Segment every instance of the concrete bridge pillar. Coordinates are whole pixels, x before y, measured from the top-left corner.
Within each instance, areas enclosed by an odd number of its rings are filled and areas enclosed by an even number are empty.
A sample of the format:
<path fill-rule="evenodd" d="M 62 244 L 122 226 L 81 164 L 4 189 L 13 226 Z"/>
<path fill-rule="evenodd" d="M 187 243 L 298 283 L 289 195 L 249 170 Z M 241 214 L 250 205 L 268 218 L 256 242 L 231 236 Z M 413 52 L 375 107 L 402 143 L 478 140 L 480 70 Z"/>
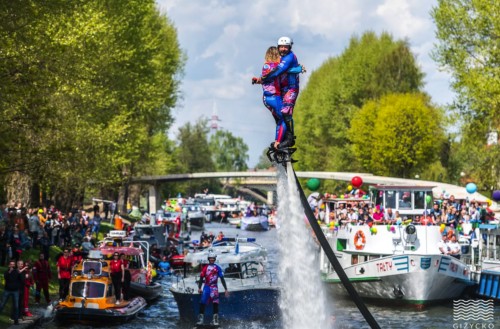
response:
<path fill-rule="evenodd" d="M 159 208 L 160 210 L 160 196 L 158 195 L 159 191 L 157 184 L 155 184 L 149 186 L 149 194 L 148 199 L 149 213 L 156 213 Z"/>
<path fill-rule="evenodd" d="M 270 190 L 272 191 L 267 191 L 267 203 L 270 205 L 274 204 L 274 191 Z"/>

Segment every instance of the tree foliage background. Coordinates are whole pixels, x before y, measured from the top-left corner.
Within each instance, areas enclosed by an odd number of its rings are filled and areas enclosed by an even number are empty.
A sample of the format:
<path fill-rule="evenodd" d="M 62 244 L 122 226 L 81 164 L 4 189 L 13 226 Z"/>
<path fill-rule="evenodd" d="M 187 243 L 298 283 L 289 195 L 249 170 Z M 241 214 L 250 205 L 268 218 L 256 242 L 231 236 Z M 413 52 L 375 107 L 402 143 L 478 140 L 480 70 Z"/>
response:
<path fill-rule="evenodd" d="M 372 126 L 350 131 L 352 119 L 366 103 L 392 93 L 419 93 L 423 85 L 423 74 L 417 65 L 415 57 L 411 52 L 407 40 L 395 40 L 387 32 L 377 36 L 374 32 L 366 32 L 361 37 L 353 36 L 343 53 L 326 61 L 321 67 L 312 73 L 306 87 L 301 91 L 294 114 L 297 139 L 297 146 L 301 150 L 294 155 L 299 161 L 296 166 L 301 170 L 324 171 L 358 171 L 363 169 L 372 172 L 373 168 L 354 155 L 351 140 L 353 134 L 360 138 L 365 137 L 365 143 L 371 145 L 377 142 L 370 140 Z M 396 175 L 399 173 L 390 171 L 387 175 Z"/>
<path fill-rule="evenodd" d="M 482 0 L 439 0 L 437 5 L 431 13 L 437 28 L 436 36 L 438 40 L 433 56 L 443 69 L 449 72 L 453 77 L 452 86 L 458 96 L 450 108 L 451 114 L 455 119 L 455 125 L 460 127 L 460 132 L 456 139 L 452 141 L 452 159 L 455 164 L 451 173 L 455 181 L 459 180 L 461 171 L 466 174 L 466 179 L 477 183 L 481 190 L 492 190 L 500 188 L 500 149 L 498 143 L 498 133 L 500 129 L 500 49 L 499 45 L 500 17 L 500 4 L 494 1 Z"/>
<path fill-rule="evenodd" d="M 166 132 L 172 123 L 171 110 L 177 101 L 179 81 L 185 59 L 178 43 L 176 30 L 168 18 L 160 14 L 152 0 L 54 1 L 1 1 L 0 8 L 0 108 L 2 117 L 0 131 L 0 169 L 7 192 L 7 198 L 27 202 L 29 186 L 38 185 L 45 191 L 54 191 L 52 197 L 68 204 L 81 195 L 91 180 L 97 188 L 118 185 L 133 175 L 153 173 L 152 163 L 169 160 Z"/>

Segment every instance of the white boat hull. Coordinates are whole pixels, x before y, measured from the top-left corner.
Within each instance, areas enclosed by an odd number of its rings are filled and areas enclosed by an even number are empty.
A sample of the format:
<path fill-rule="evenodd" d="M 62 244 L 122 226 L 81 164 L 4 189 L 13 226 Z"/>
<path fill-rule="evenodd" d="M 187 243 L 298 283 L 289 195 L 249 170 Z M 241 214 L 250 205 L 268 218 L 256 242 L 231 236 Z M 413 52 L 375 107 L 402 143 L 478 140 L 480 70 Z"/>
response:
<path fill-rule="evenodd" d="M 360 297 L 367 299 L 381 300 L 398 302 L 404 304 L 427 304 L 460 297 L 465 288 L 473 283 L 469 278 L 467 266 L 452 257 L 439 255 L 430 256 L 426 255 L 397 255 L 378 259 L 346 268 L 345 271 Z M 334 291 L 345 291 L 336 273 L 332 273 L 323 277 L 325 282 L 334 283 Z"/>
<path fill-rule="evenodd" d="M 422 226 L 416 227 L 416 232 L 410 236 L 406 232 L 404 227 L 393 228 L 379 225 L 375 233 L 371 232 L 368 226 L 352 226 L 338 229 L 337 231 L 326 231 L 326 235 L 335 253 L 347 276 L 355 288 L 360 297 L 367 299 L 380 300 L 397 303 L 422 305 L 457 298 L 463 293 L 466 287 L 475 284 L 471 279 L 471 270 L 469 266 L 455 257 L 440 254 L 437 244 L 440 239 L 439 226 Z M 324 281 L 331 284 L 335 291 L 347 293 L 337 274 L 323 252 L 321 256 L 321 273 Z M 364 238 L 356 237 L 360 233 Z"/>

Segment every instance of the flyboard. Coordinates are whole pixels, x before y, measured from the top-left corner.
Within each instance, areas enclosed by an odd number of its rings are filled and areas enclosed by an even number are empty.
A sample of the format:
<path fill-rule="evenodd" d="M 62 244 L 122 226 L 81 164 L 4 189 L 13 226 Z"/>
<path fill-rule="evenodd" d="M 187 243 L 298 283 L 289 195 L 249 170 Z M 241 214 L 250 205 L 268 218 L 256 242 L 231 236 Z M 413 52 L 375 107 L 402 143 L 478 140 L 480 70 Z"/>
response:
<path fill-rule="evenodd" d="M 270 161 L 284 166 L 291 182 L 295 181 L 304 210 L 311 227 L 326 255 L 338 275 L 340 280 L 348 292 L 352 299 L 369 325 L 373 329 L 380 329 L 380 327 L 375 319 L 357 293 L 354 287 L 350 281 L 328 242 L 311 209 L 296 175 L 292 165 L 296 161 L 291 158 L 291 156 L 296 150 L 296 148 L 286 148 L 279 150 L 276 149 L 271 146 L 267 152 L 267 155 Z"/>
<path fill-rule="evenodd" d="M 293 163 L 297 161 L 291 158 L 292 154 L 296 151 L 296 148 L 294 147 L 285 148 L 281 149 L 277 149 L 273 147 L 273 143 L 271 145 L 266 153 L 267 156 L 270 162 L 274 162 L 280 164 L 281 164 L 286 167 L 286 163 L 289 162 Z"/>
<path fill-rule="evenodd" d="M 220 328 L 220 324 L 214 325 L 215 324 L 205 323 L 203 324 L 195 324 L 193 328 L 194 329 L 211 329 Z"/>

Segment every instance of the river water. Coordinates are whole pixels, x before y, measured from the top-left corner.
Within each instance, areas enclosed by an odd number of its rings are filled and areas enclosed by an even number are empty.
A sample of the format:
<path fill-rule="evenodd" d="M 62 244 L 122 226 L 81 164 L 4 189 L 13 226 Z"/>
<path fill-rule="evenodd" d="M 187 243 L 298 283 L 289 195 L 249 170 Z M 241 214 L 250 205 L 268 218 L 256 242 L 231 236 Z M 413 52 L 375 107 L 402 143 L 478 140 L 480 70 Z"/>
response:
<path fill-rule="evenodd" d="M 478 325 L 470 326 L 453 322 L 453 303 L 446 304 L 430 307 L 422 311 L 406 308 L 386 306 L 378 304 L 367 304 L 368 308 L 378 322 L 381 328 L 423 328 L 484 329 L 500 328 L 500 307 L 495 306 L 495 323 L 486 326 Z M 133 329 L 137 328 L 152 329 L 176 328 L 181 329 L 192 328 L 192 324 L 182 323 L 179 319 L 176 303 L 168 289 L 170 282 L 164 281 L 165 290 L 161 298 L 147 307 L 139 317 L 129 322 L 118 326 L 105 325 L 100 328 L 114 328 Z M 305 296 L 302 302 L 305 308 L 316 305 L 327 313 L 326 316 L 331 320 L 327 328 L 349 329 L 369 328 L 364 319 L 353 303 L 333 294 L 327 286 L 323 286 L 323 291 L 326 296 L 325 305 L 318 305 L 318 299 L 319 293 L 311 296 Z M 277 273 L 280 262 L 280 248 L 278 244 L 278 234 L 275 228 L 265 232 L 252 232 L 244 231 L 231 227 L 227 224 L 210 223 L 206 225 L 206 230 L 215 233 L 223 231 L 226 236 L 255 237 L 257 241 L 268 249 L 269 256 L 268 269 Z M 227 329 L 264 329 L 285 328 L 280 320 L 268 322 L 224 323 L 220 328 Z M 81 325 L 63 326 L 49 320 L 41 326 L 45 329 L 65 328 L 80 329 L 92 328 L 94 327 Z M 314 324 L 318 319 L 310 317 L 309 321 Z M 318 328 L 311 324 L 303 329 Z M 193 239 L 197 239 L 197 232 L 193 232 Z M 287 225 L 286 221 L 282 221 L 280 226 Z M 310 270 L 316 272 L 319 266 Z M 292 307 L 301 307 L 300 303 Z M 307 281 L 301 284 L 308 285 Z"/>

